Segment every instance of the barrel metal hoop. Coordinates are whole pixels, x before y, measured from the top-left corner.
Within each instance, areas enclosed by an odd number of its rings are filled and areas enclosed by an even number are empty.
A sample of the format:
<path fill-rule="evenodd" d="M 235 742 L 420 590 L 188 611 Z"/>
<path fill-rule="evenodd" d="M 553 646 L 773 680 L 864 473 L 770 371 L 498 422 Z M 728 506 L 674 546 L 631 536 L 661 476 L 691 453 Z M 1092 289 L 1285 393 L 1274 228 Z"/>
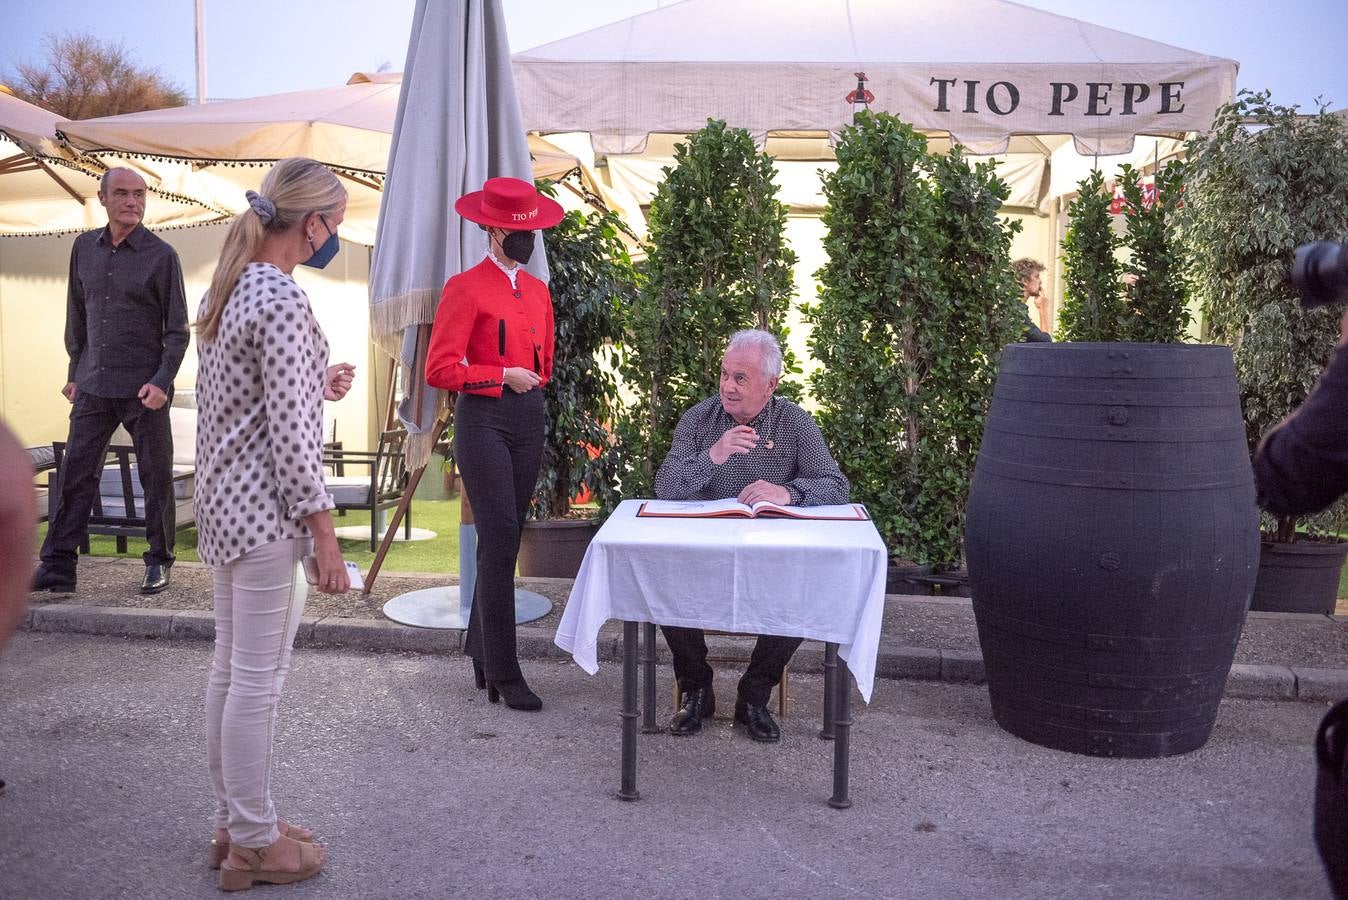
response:
<path fill-rule="evenodd" d="M 1240 402 L 1238 392 L 1229 389 L 1221 391 L 1151 392 L 1135 390 L 1064 390 L 1031 386 L 1021 387 L 998 382 L 994 390 L 994 402 L 1001 400 L 1051 405 L 1084 405 L 1146 407 L 1211 407 L 1229 410 Z"/>
<path fill-rule="evenodd" d="M 1252 485 L 1253 475 L 1248 463 L 1241 468 L 1212 472 L 1176 473 L 1090 471 L 1064 468 L 1060 466 L 1036 466 L 993 458 L 985 452 L 979 455 L 976 466 L 975 479 L 980 475 L 999 477 L 1017 481 L 1085 488 L 1131 491 L 1162 491 L 1166 492 L 1218 490 Z"/>
<path fill-rule="evenodd" d="M 1012 617 L 994 609 L 987 603 L 974 600 L 972 604 L 977 614 L 985 618 L 987 623 L 1015 635 L 1061 645 L 1099 650 L 1113 650 L 1132 653 L 1185 654 L 1201 653 L 1218 647 L 1235 648 L 1243 629 L 1243 625 L 1225 631 L 1195 636 L 1175 637 L 1148 637 L 1095 633 L 1080 630 L 1064 629 Z"/>
<path fill-rule="evenodd" d="M 1139 428 L 1127 425 L 1106 425 L 1096 426 L 1065 423 L 1039 423 L 1029 422 L 994 413 L 988 417 L 985 429 L 989 431 L 1058 440 L 1150 443 L 1233 443 L 1244 447 L 1246 438 L 1243 425 L 1161 428 Z"/>

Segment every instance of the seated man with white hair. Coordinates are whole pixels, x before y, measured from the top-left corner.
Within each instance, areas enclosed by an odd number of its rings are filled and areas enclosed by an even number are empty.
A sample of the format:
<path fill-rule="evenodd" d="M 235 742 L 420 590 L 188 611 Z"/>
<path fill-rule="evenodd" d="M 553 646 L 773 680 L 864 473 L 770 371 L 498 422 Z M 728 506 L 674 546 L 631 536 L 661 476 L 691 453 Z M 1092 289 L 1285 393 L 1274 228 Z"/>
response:
<path fill-rule="evenodd" d="M 735 498 L 746 505 L 766 500 L 782 505 L 812 506 L 847 503 L 849 484 L 826 447 L 822 433 L 810 414 L 794 403 L 773 395 L 782 371 L 782 353 L 775 336 L 762 330 L 743 330 L 732 335 L 721 363 L 719 393 L 688 410 L 679 421 L 670 451 L 656 476 L 655 493 L 662 500 L 709 500 Z M 735 719 L 755 741 L 774 742 L 780 739 L 780 730 L 767 708 L 771 692 L 801 641 L 801 637 L 759 636 L 748 667 L 739 684 Z M 700 731 L 703 719 L 714 715 L 715 701 L 703 630 L 662 625 L 685 703 L 671 721 L 670 733 L 689 736 Z"/>

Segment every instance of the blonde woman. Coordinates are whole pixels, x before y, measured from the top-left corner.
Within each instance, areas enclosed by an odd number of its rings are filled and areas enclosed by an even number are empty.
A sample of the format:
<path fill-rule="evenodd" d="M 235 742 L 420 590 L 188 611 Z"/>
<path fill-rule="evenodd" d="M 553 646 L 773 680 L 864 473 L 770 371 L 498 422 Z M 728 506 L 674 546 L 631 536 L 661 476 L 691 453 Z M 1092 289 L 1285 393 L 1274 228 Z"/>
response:
<path fill-rule="evenodd" d="M 209 765 L 216 803 L 211 863 L 220 866 L 220 888 L 238 891 L 259 882 L 286 883 L 307 879 L 322 870 L 326 854 L 308 829 L 278 821 L 270 796 L 272 737 L 278 702 L 307 593 L 304 557 L 315 557 L 318 589 L 336 594 L 350 587 L 329 511 L 335 506 L 325 487 L 321 460 L 323 399 L 338 399 L 350 389 L 352 366 L 327 366 L 329 348 L 304 292 L 290 276 L 296 265 L 324 266 L 336 253 L 347 201 L 345 189 L 327 168 L 309 159 L 293 158 L 278 162 L 231 227 L 196 325 L 199 337 L 197 464 L 195 497 L 200 557 L 213 568 L 216 639 L 207 693 Z"/>

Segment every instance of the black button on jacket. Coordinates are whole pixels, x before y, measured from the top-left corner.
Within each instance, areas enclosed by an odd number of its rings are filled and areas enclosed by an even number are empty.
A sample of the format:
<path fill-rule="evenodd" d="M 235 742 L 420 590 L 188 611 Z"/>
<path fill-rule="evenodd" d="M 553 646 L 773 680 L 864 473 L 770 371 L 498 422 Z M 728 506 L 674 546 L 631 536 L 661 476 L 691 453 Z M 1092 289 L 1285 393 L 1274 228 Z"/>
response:
<path fill-rule="evenodd" d="M 97 396 L 118 398 L 135 397 L 143 385 L 151 383 L 168 393 L 184 356 L 189 338 L 182 270 L 176 251 L 164 241 L 139 224 L 117 247 L 112 244 L 107 227 L 78 235 L 72 248 L 69 280 L 65 342 L 70 359 L 68 380 L 76 383 L 79 390 Z"/>

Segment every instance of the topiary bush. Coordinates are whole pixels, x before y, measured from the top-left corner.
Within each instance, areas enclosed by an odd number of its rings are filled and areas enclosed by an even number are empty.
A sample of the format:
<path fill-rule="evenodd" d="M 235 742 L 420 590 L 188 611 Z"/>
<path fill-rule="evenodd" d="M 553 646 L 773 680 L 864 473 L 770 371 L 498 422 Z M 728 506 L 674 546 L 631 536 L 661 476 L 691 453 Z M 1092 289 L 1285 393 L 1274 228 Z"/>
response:
<path fill-rule="evenodd" d="M 1063 251 L 1065 292 L 1063 305 L 1059 313 L 1058 339 L 1069 341 L 1106 342 L 1125 340 L 1125 315 L 1120 294 L 1120 267 L 1115 254 L 1120 242 L 1113 230 L 1110 211 L 1112 195 L 1106 188 L 1103 172 L 1094 169 L 1088 177 L 1079 182 L 1077 195 L 1068 207 L 1070 224 L 1062 244 Z"/>
<path fill-rule="evenodd" d="M 643 267 L 643 283 L 634 300 L 626 326 L 621 374 L 633 397 L 621 416 L 618 431 L 630 463 L 622 475 L 622 491 L 628 497 L 652 496 L 654 475 L 670 448 L 675 427 L 684 410 L 717 392 L 721 356 L 727 339 L 737 330 L 754 327 L 774 332 L 785 344 L 785 320 L 792 291 L 792 267 L 796 259 L 785 241 L 786 207 L 776 199 L 775 170 L 771 156 L 758 152 L 747 130 L 727 128 L 723 121 L 710 120 L 706 127 L 675 147 L 675 160 L 653 198 L 648 219 L 650 250 Z M 786 371 L 799 371 L 787 354 Z M 792 389 L 788 384 L 781 391 L 790 397 Z"/>
<path fill-rule="evenodd" d="M 1248 441 L 1252 452 L 1263 434 L 1304 400 L 1334 351 L 1341 309 L 1302 310 L 1290 281 L 1294 247 L 1313 240 L 1348 236 L 1348 122 L 1322 109 L 1310 116 L 1272 102 L 1270 94 L 1242 91 L 1235 102 L 1218 109 L 1212 130 L 1188 143 L 1189 172 L 1183 219 L 1193 287 L 1200 302 L 1210 336 L 1233 347 Z M 1293 519 L 1279 521 L 1277 539 L 1290 540 L 1296 535 Z"/>
<path fill-rule="evenodd" d="M 1009 265 L 1010 230 L 996 215 L 1009 190 L 986 164 L 971 169 L 957 151 L 945 159 L 928 155 L 925 137 L 892 115 L 864 113 L 842 131 L 836 150 L 838 169 L 824 178 L 827 264 L 819 271 L 819 299 L 804 310 L 813 330 L 808 344 L 820 367 L 810 379 L 810 391 L 819 404 L 817 419 L 853 489 L 853 498 L 866 504 L 892 554 L 940 569 L 954 569 L 960 561 L 963 510 L 1001 347 L 1019 334 L 1021 312 L 1018 284 Z"/>
<path fill-rule="evenodd" d="M 1183 340 L 1192 317 L 1187 304 L 1186 262 L 1183 244 L 1176 232 L 1176 221 L 1184 189 L 1185 163 L 1174 159 L 1155 173 L 1153 198 L 1146 202 L 1139 172 L 1129 165 L 1121 166 L 1119 173 L 1124 199 L 1123 213 L 1126 227 L 1125 245 L 1132 253 L 1122 268 L 1125 276 L 1122 340 L 1175 343 Z"/>
<path fill-rule="evenodd" d="M 545 390 L 546 423 L 541 470 L 529 512 L 530 519 L 564 518 L 570 511 L 572 499 L 588 485 L 604 513 L 616 505 L 620 456 L 608 430 L 617 417 L 619 399 L 616 381 L 616 342 L 621 339 L 624 314 L 636 287 L 636 273 L 619 232 L 621 223 L 612 212 L 589 216 L 571 210 L 556 227 L 544 231 L 554 310 L 555 349 L 552 376 Z"/>

